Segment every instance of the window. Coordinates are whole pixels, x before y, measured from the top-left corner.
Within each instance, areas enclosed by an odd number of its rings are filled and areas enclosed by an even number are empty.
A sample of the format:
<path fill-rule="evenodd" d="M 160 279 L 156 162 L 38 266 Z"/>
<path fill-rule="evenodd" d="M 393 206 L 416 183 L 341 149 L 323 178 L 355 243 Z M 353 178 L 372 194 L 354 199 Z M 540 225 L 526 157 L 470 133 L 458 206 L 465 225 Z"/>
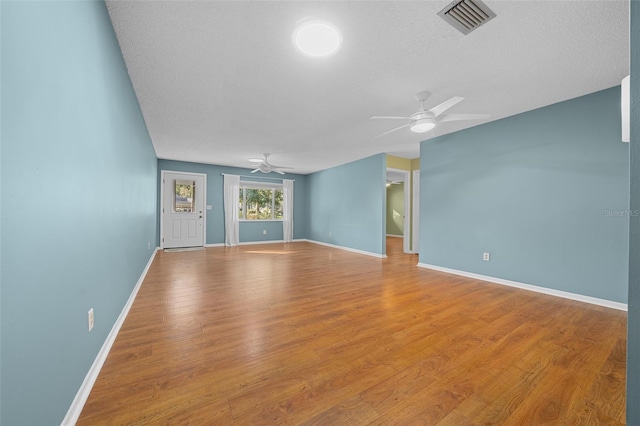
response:
<path fill-rule="evenodd" d="M 175 188 L 175 194 L 173 206 L 173 213 L 184 212 L 193 212 L 195 207 L 195 181 L 179 180 L 174 180 Z"/>
<path fill-rule="evenodd" d="M 264 184 L 256 182 L 244 182 L 240 184 L 239 203 L 239 213 L 238 218 L 241 220 L 283 220 L 284 196 L 281 185 L 275 184 Z"/>

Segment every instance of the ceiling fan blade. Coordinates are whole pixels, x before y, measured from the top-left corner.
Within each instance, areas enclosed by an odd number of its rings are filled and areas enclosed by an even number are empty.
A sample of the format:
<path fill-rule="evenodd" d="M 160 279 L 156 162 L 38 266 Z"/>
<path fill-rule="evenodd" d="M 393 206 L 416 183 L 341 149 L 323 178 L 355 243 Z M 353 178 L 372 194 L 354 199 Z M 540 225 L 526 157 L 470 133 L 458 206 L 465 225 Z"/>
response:
<path fill-rule="evenodd" d="M 391 133 L 406 127 L 410 126 L 411 123 L 407 123 L 409 124 L 406 124 L 390 130 L 381 134 L 376 136 L 376 138 L 379 138 L 387 135 Z"/>
<path fill-rule="evenodd" d="M 286 173 L 278 169 L 272 169 L 272 171 L 277 173 L 283 175 Z"/>
<path fill-rule="evenodd" d="M 442 116 L 442 118 L 438 121 L 443 122 L 459 121 L 466 120 L 474 120 L 485 119 L 490 118 L 490 114 L 447 114 Z"/>
<path fill-rule="evenodd" d="M 274 168 L 283 169 L 293 169 L 293 167 L 281 166 L 276 165 L 269 163 L 269 167 L 270 166 Z"/>
<path fill-rule="evenodd" d="M 465 98 L 457 96 L 455 96 L 428 110 L 429 112 L 433 113 L 435 117 L 437 117 L 443 113 L 443 112 L 452 107 L 463 100 Z"/>
<path fill-rule="evenodd" d="M 373 116 L 369 118 L 372 119 L 396 119 L 411 120 L 411 117 L 390 116 Z"/>
<path fill-rule="evenodd" d="M 249 173 L 255 173 L 259 171 L 260 171 L 259 167 L 258 169 L 253 170 Z"/>

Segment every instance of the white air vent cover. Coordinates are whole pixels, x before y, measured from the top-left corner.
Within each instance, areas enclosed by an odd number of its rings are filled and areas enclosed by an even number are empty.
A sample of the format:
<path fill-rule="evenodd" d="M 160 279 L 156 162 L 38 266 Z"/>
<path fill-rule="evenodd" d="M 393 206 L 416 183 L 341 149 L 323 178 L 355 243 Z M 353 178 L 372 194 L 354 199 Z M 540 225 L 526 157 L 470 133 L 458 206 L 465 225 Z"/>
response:
<path fill-rule="evenodd" d="M 458 0 L 450 4 L 437 14 L 465 35 L 479 27 L 495 17 L 497 15 L 492 11 L 480 0 Z"/>

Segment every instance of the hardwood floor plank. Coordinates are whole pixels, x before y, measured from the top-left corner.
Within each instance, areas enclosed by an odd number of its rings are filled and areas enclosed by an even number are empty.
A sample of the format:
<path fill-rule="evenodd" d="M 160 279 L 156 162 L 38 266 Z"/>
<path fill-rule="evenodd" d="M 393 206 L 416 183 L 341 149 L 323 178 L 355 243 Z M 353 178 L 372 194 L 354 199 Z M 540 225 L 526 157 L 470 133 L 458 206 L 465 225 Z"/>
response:
<path fill-rule="evenodd" d="M 572 374 L 558 367 L 547 371 L 535 387 L 530 390 L 529 397 L 524 399 L 521 403 L 508 418 L 508 422 L 514 424 L 524 424 L 528 422 L 530 424 L 568 424 L 575 394 L 579 389 L 574 380 Z"/>
<path fill-rule="evenodd" d="M 364 425 L 369 424 L 379 417 L 378 413 L 371 409 L 369 405 L 356 399 L 349 399 L 334 406 L 327 410 L 322 412 L 311 418 L 299 423 L 301 425 L 307 426 L 344 425 Z"/>
<path fill-rule="evenodd" d="M 229 401 L 235 419 L 244 424 L 298 424 L 317 415 L 322 412 L 331 408 L 360 391 L 395 373 L 391 368 L 382 365 L 368 364 L 364 364 L 328 375 L 329 379 L 309 388 L 303 388 L 287 397 L 282 394 L 265 399 L 265 395 L 274 395 L 270 393 L 266 393 L 261 389 L 251 395 L 253 402 L 247 405 L 246 394 Z M 239 403 L 245 406 L 240 408 Z"/>
<path fill-rule="evenodd" d="M 219 424 L 232 425 L 307 424 L 386 425 L 390 424 L 461 425 L 508 424 L 624 424 L 626 357 L 626 313 L 609 309 L 416 267 L 417 256 L 402 253 L 402 239 L 390 238 L 387 259 L 379 259 L 309 243 L 281 243 L 229 248 L 219 247 L 190 252 L 158 253 L 101 371 L 77 424 Z"/>
<path fill-rule="evenodd" d="M 609 418 L 619 421 L 624 419 L 626 407 L 625 381 L 626 377 L 626 339 L 618 339 L 614 347 L 599 373 L 596 377 L 586 397 L 586 404 L 594 410 Z"/>

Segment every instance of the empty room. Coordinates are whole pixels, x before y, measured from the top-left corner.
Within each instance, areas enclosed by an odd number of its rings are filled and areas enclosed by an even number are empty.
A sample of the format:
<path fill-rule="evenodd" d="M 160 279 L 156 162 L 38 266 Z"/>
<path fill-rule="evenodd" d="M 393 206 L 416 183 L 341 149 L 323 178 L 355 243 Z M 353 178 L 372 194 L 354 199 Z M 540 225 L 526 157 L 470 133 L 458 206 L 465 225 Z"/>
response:
<path fill-rule="evenodd" d="M 507 424 L 640 424 L 640 172 L 638 87 L 640 4 L 629 0 L 557 1 L 456 0 L 452 1 L 0 1 L 0 188 L 0 425 L 192 424 L 447 425 Z"/>

